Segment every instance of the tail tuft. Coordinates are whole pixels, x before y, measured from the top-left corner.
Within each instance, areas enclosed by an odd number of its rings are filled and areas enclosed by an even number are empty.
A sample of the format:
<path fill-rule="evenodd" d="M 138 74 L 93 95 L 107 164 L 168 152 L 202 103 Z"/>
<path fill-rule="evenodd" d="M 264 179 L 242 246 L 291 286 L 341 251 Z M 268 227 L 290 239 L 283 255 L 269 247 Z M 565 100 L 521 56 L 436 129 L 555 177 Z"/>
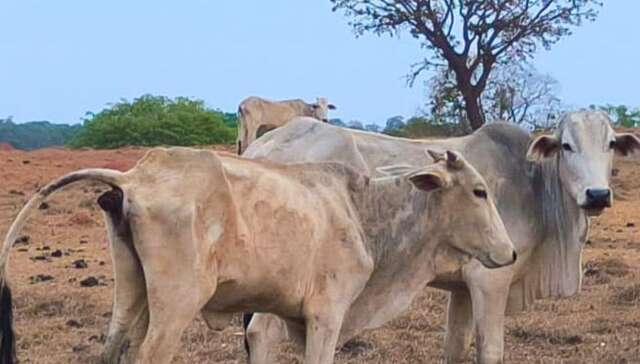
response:
<path fill-rule="evenodd" d="M 5 282 L 0 288 L 0 364 L 15 364 L 15 335 L 13 329 L 13 308 L 11 290 Z"/>

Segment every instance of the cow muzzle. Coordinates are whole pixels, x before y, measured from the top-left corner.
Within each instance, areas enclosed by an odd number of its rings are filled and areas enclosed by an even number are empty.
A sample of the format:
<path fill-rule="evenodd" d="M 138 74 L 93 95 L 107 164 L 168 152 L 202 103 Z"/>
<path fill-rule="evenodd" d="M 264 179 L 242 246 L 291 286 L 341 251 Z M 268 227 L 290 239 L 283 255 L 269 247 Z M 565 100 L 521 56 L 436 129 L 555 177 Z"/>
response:
<path fill-rule="evenodd" d="M 608 188 L 587 188 L 585 191 L 585 198 L 584 203 L 580 206 L 590 215 L 598 215 L 602 213 L 604 209 L 612 206 L 612 200 L 613 198 L 611 190 Z"/>

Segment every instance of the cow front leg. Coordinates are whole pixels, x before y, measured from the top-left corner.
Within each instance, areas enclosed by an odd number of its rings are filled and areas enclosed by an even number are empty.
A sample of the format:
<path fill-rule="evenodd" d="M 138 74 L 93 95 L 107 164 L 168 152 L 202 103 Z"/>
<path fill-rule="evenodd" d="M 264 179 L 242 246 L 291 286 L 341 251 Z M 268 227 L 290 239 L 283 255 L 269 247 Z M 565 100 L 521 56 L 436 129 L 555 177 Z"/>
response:
<path fill-rule="evenodd" d="M 506 306 L 510 284 L 510 276 L 506 277 L 500 277 L 496 274 L 485 280 L 479 280 L 479 282 L 468 283 L 472 301 L 475 330 L 477 357 L 477 363 L 482 364 L 498 364 L 503 363 L 504 343 L 504 326 Z"/>
<path fill-rule="evenodd" d="M 454 291 L 450 294 L 448 306 L 447 325 L 447 329 L 445 341 L 445 355 L 446 363 L 452 364 L 462 362 L 469 347 L 471 342 L 473 329 L 473 314 L 471 297 L 468 291 L 466 289 Z"/>
<path fill-rule="evenodd" d="M 282 342 L 289 338 L 287 326 L 286 322 L 277 316 L 272 314 L 264 314 L 256 313 L 253 316 L 246 330 L 246 337 L 249 350 L 249 364 L 266 364 L 275 362 L 275 348 Z"/>
<path fill-rule="evenodd" d="M 343 318 L 343 313 L 333 312 L 327 312 L 324 314 L 314 314 L 307 318 L 305 323 L 306 327 L 306 343 L 304 361 L 305 364 L 332 364 L 334 360 L 334 356 Z"/>

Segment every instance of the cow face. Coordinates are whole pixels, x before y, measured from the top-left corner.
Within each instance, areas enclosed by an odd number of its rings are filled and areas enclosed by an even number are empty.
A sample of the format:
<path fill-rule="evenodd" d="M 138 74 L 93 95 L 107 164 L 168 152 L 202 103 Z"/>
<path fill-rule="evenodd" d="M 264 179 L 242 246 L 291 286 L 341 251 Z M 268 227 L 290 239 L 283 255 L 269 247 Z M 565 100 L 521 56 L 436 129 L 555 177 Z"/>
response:
<path fill-rule="evenodd" d="M 559 177 L 564 190 L 568 192 L 578 205 L 590 215 L 598 215 L 606 208 L 611 206 L 613 201 L 613 194 L 610 187 L 610 178 L 614 153 L 625 156 L 640 148 L 640 139 L 633 134 L 625 133 L 617 133 L 612 129 L 609 117 L 604 112 L 588 111 L 565 114 L 553 135 L 543 135 L 536 138 L 529 147 L 528 160 L 538 161 L 551 157 L 556 158 Z"/>
<path fill-rule="evenodd" d="M 312 113 L 311 117 L 313 117 L 324 122 L 328 122 L 328 110 L 336 110 L 336 107 L 328 102 L 327 98 L 319 97 L 316 103 L 311 105 L 312 109 Z"/>
<path fill-rule="evenodd" d="M 413 186 L 422 192 L 431 194 L 429 201 L 428 225 L 433 226 L 433 238 L 440 239 L 462 252 L 476 258 L 486 267 L 495 268 L 513 264 L 516 259 L 516 252 L 497 210 L 487 184 L 478 172 L 456 152 L 448 151 L 444 153 L 428 151 L 436 163 L 426 167 L 407 172 L 404 175 Z"/>

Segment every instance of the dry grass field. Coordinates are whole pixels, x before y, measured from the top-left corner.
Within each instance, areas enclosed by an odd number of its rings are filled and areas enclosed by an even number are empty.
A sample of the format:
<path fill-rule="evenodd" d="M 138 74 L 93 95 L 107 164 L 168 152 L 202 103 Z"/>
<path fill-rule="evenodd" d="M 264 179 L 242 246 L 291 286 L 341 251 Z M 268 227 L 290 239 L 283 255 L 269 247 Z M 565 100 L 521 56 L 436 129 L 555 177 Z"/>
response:
<path fill-rule="evenodd" d="M 100 210 L 95 202 L 96 198 L 107 187 L 97 184 L 79 183 L 55 195 L 31 219 L 12 253 L 9 274 L 14 291 L 19 363 L 92 363 L 100 352 L 109 321 L 112 298 L 112 267 Z M 619 171 L 613 180 L 616 197 L 615 207 L 593 221 L 590 240 L 584 253 L 585 280 L 582 294 L 569 299 L 539 301 L 531 311 L 508 319 L 506 331 L 506 362 L 511 363 L 640 363 L 640 161 L 618 160 L 615 166 Z M 446 294 L 430 288 L 422 294 L 405 314 L 378 330 L 363 334 L 341 349 L 336 363 L 436 363 L 442 361 Z M 73 170 L 86 167 L 130 168 L 143 153 L 144 149 L 126 149 L 111 151 L 70 151 L 59 148 L 29 152 L 0 150 L 0 233 L 3 237 L 14 216 L 33 192 L 51 179 Z M 198 318 L 182 337 L 182 348 L 174 363 L 245 363 L 239 319 L 223 332 L 210 332 Z M 291 348 L 284 346 L 280 351 L 280 363 L 301 363 L 300 359 L 291 354 Z M 474 362 L 469 354 L 468 363 Z"/>

